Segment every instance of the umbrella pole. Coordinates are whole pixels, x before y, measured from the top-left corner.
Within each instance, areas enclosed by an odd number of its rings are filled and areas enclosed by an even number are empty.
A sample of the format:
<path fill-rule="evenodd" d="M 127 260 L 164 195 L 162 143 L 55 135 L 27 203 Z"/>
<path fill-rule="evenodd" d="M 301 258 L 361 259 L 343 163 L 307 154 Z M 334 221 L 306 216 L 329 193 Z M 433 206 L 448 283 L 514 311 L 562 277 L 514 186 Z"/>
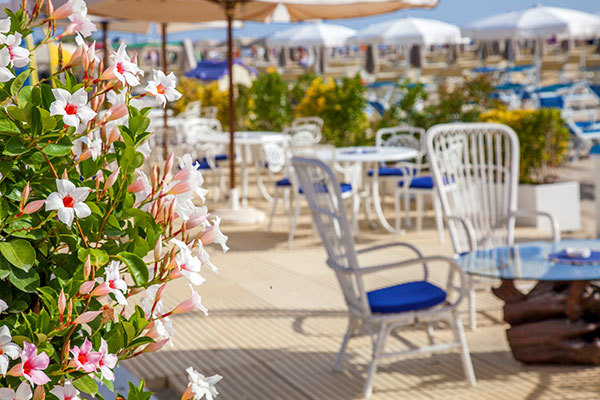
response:
<path fill-rule="evenodd" d="M 167 23 L 161 23 L 161 27 L 162 41 L 161 45 L 162 57 L 162 69 L 166 76 L 167 73 L 167 56 L 166 52 L 167 32 Z M 163 122 L 163 158 L 166 160 L 168 156 L 168 110 L 166 106 L 164 107 Z"/>
<path fill-rule="evenodd" d="M 103 49 L 104 49 L 103 56 L 104 68 L 107 68 L 109 64 L 110 50 L 110 44 L 108 38 L 108 33 L 109 25 L 108 21 L 102 21 L 101 24 L 102 33 Z"/>
<path fill-rule="evenodd" d="M 229 105 L 229 126 L 230 140 L 229 147 L 230 169 L 230 189 L 232 189 L 232 195 L 235 196 L 234 189 L 236 188 L 235 175 L 235 148 L 234 143 L 235 121 L 234 98 L 233 75 L 233 37 L 232 27 L 234 8 L 228 4 L 226 9 L 227 27 L 227 51 L 228 71 L 229 91 L 228 89 Z M 237 207 L 235 199 L 232 199 L 233 208 Z"/>

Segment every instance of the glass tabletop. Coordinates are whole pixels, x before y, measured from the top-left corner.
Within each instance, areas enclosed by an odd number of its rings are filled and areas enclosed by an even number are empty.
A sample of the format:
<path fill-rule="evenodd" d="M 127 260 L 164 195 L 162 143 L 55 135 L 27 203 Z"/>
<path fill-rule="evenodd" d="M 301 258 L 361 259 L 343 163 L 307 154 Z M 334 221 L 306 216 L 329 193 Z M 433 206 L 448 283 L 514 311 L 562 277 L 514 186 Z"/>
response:
<path fill-rule="evenodd" d="M 600 239 L 591 239 L 589 240 L 563 240 L 557 243 L 547 242 L 534 242 L 522 243 L 514 246 L 502 247 L 462 254 L 459 258 L 458 263 L 467 274 L 494 278 L 524 280 L 554 281 L 593 280 L 600 279 Z M 566 254 L 567 249 L 572 253 L 591 251 L 591 255 L 587 257 L 574 254 Z"/>

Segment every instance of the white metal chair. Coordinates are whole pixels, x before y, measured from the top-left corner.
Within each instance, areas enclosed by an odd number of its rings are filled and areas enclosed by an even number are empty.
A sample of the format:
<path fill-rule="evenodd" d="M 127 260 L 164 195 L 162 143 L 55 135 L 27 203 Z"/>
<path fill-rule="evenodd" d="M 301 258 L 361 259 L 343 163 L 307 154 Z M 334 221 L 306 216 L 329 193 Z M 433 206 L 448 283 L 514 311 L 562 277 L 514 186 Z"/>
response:
<path fill-rule="evenodd" d="M 551 219 L 553 241 L 557 241 L 561 238 L 556 220 L 548 213 L 517 209 L 517 196 L 519 169 L 519 141 L 515 132 L 509 126 L 493 123 L 454 123 L 437 125 L 429 129 L 426 136 L 427 155 L 438 195 L 456 255 L 477 250 L 510 245 L 514 244 L 514 226 L 516 216 L 541 216 Z M 476 329 L 475 290 L 470 281 L 469 298 L 470 329 Z"/>
<path fill-rule="evenodd" d="M 327 265 L 333 269 L 340 285 L 349 313 L 348 327 L 334 365 L 334 370 L 340 369 L 348 342 L 353 337 L 365 332 L 370 335 L 372 344 L 372 356 L 363 390 L 363 397 L 370 397 L 379 360 L 390 357 L 455 348 L 459 348 L 465 375 L 471 386 L 476 382 L 462 325 L 457 308 L 466 294 L 466 277 L 452 259 L 438 256 L 424 257 L 419 250 L 407 243 L 395 243 L 377 246 L 359 251 L 355 251 L 355 245 L 339 188 L 339 184 L 333 171 L 324 163 L 316 159 L 294 158 L 292 162 L 310 207 L 311 213 L 327 252 Z M 424 274 L 423 280 L 403 283 L 366 292 L 363 277 L 367 274 L 415 265 L 422 265 Z M 422 348 L 413 348 L 400 352 L 384 352 L 387 337 L 396 329 L 417 324 L 427 324 L 430 345 Z M 448 299 L 444 290 L 428 281 L 428 264 L 440 262 L 447 264 L 460 278 L 461 286 L 457 299 L 453 302 Z M 359 266 L 357 255 L 380 250 L 387 250 L 396 246 L 401 246 L 415 252 L 416 258 L 383 265 L 364 267 Z M 439 321 L 447 321 L 454 334 L 454 342 L 435 344 L 431 326 Z"/>
<path fill-rule="evenodd" d="M 297 118 L 293 121 L 291 126 L 285 129 L 285 133 L 289 135 L 291 144 L 295 146 L 308 146 L 318 144 L 322 139 L 322 134 L 323 120 L 318 117 L 303 117 L 301 118 Z"/>

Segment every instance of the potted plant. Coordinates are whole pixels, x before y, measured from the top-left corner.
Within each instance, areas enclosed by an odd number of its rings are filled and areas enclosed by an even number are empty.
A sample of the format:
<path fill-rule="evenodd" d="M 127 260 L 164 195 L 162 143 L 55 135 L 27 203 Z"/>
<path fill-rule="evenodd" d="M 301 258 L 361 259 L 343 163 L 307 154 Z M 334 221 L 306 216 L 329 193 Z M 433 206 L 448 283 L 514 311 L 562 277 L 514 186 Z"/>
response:
<path fill-rule="evenodd" d="M 0 397 L 14 399 L 78 399 L 80 392 L 97 397 L 99 382 L 111 389 L 117 362 L 157 350 L 170 341 L 170 315 L 198 310 L 207 313 L 194 286 L 202 283 L 201 267 L 212 266 L 205 245 L 216 243 L 227 251 L 226 238 L 220 231 L 218 218 L 211 218 L 206 207 L 196 205 L 205 195 L 201 173 L 192 164 L 190 156 L 180 158 L 177 173 L 172 173 L 175 160 L 171 154 L 162 166 L 153 165 L 149 177 L 141 170 L 148 152 L 149 104 L 177 100 L 176 77 L 157 71 L 145 87 L 140 86 L 141 71 L 122 44 L 107 67 L 96 57 L 94 44 L 84 42 L 94 29 L 83 0 L 71 0 L 55 10 L 49 0 L 39 0 L 17 11 L 6 10 L 7 18 L 0 21 L 0 240 Z M 65 57 L 55 74 L 37 83 L 25 84 L 33 71 L 29 64 L 30 51 L 19 45 L 37 27 L 45 27 L 46 35 L 37 46 L 74 34 L 79 47 L 70 58 Z M 163 309 L 161 298 L 167 284 L 174 279 L 189 279 L 192 297 L 171 310 Z M 191 382 L 184 398 L 215 396 L 214 384 L 220 377 L 206 378 L 190 369 Z M 143 384 L 131 387 L 127 399 L 148 399 Z M 67 17 L 69 23 L 62 34 L 55 36 L 56 21 Z M 17 75 L 16 67 L 26 69 Z M 138 293 L 140 302 L 131 300 Z"/>
<path fill-rule="evenodd" d="M 518 208 L 549 212 L 557 219 L 561 231 L 573 231 L 581 228 L 579 183 L 575 181 L 558 182 L 557 169 L 566 160 L 570 135 L 565 123 L 561 117 L 560 110 L 544 108 L 537 110 L 492 110 L 481 115 L 482 121 L 503 123 L 511 127 L 519 135 L 520 145 L 520 181 L 518 197 Z M 550 229 L 548 221 L 542 218 L 530 217 L 523 217 L 516 220 L 518 224 L 528 226 L 535 226 L 541 229 Z"/>

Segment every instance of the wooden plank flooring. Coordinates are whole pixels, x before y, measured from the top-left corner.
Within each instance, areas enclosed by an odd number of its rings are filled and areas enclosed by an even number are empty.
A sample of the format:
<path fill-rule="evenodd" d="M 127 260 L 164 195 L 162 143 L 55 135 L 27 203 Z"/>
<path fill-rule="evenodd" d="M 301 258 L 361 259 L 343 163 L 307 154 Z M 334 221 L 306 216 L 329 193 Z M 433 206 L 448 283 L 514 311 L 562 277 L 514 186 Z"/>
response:
<path fill-rule="evenodd" d="M 180 395 L 187 385 L 185 369 L 191 365 L 206 375 L 219 374 L 225 377 L 217 386 L 222 399 L 299 399 L 360 399 L 370 353 L 370 343 L 367 337 L 351 340 L 343 370 L 337 373 L 331 371 L 346 324 L 345 306 L 333 273 L 325 266 L 325 251 L 310 230 L 309 216 L 304 211 L 294 249 L 287 249 L 287 220 L 280 209 L 272 236 L 266 233 L 265 224 L 247 227 L 222 226 L 229 236 L 231 251 L 225 255 L 213 250 L 213 261 L 219 268 L 217 275 L 208 269 L 204 271 L 206 281 L 198 290 L 210 313 L 208 317 L 196 313 L 174 317 L 175 337 L 173 346 L 126 362 L 125 366 L 137 377 L 146 379 L 149 387 L 156 389 L 168 387 Z M 466 333 L 478 381 L 477 387 L 469 388 L 464 380 L 459 356 L 455 351 L 391 360 L 381 364 L 376 377 L 373 399 L 549 399 L 600 399 L 600 369 L 591 367 L 525 366 L 513 360 L 506 342 L 500 302 L 484 287 L 478 293 L 478 329 Z M 451 254 L 449 241 L 441 245 L 430 217 L 421 233 L 409 229 L 406 235 L 396 239 L 416 245 L 426 254 Z M 420 271 L 409 268 L 369 278 L 367 285 L 373 288 L 420 277 Z M 408 329 L 388 341 L 390 349 L 427 342 L 424 330 Z M 186 281 L 181 280 L 172 284 L 165 295 L 165 308 L 169 309 L 190 296 Z M 389 262 L 411 256 L 407 251 L 396 249 L 371 254 L 362 260 L 366 264 Z M 362 225 L 363 237 L 358 248 L 394 241 L 393 236 L 380 230 L 371 231 Z M 439 342 L 450 338 L 450 331 L 441 326 L 435 333 Z M 519 228 L 517 237 L 539 237 L 539 232 Z M 433 278 L 442 282 L 446 269 L 434 265 Z M 268 203 L 262 202 L 263 209 L 268 209 Z"/>

